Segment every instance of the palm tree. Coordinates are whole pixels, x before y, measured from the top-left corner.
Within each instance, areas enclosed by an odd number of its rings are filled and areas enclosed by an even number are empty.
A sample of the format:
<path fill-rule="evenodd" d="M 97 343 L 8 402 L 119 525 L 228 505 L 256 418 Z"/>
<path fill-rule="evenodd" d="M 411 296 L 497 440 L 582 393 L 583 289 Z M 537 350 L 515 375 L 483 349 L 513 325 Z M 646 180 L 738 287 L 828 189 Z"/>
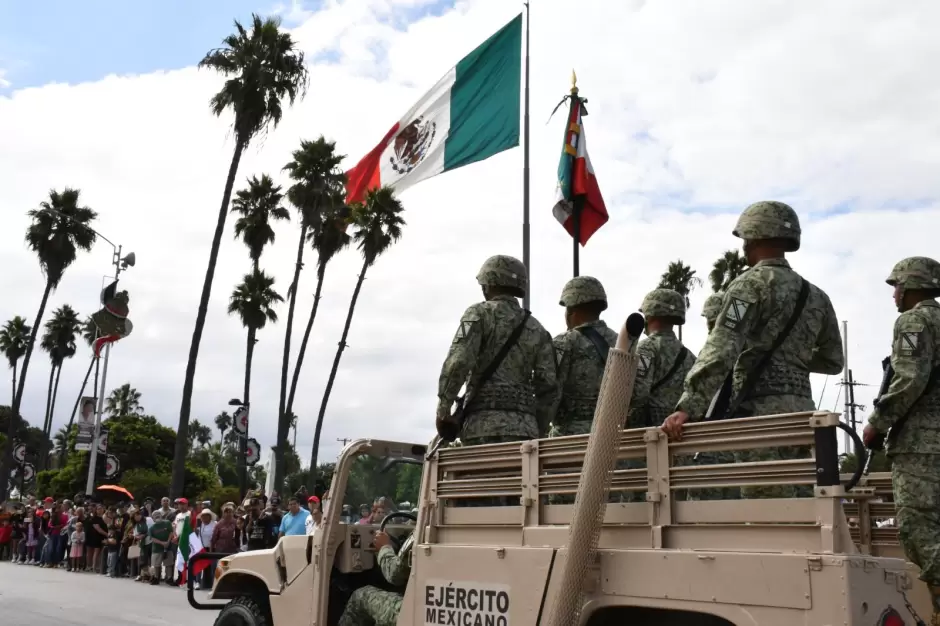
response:
<path fill-rule="evenodd" d="M 298 421 L 298 417 L 294 413 L 290 412 L 287 415 L 290 430 L 292 433 L 292 448 L 296 450 L 297 429 Z"/>
<path fill-rule="evenodd" d="M 45 331 L 41 340 L 41 348 L 49 354 L 51 363 L 47 400 L 46 413 L 43 428 L 44 437 L 43 441 L 47 442 L 50 434 L 53 420 L 61 371 L 65 359 L 73 357 L 77 350 L 76 335 L 81 331 L 81 324 L 77 313 L 68 305 L 64 305 L 52 313 L 52 317 L 45 323 Z M 43 449 L 40 456 L 40 467 L 44 470 L 48 456 Z"/>
<path fill-rule="evenodd" d="M 212 432 L 210 427 L 201 423 L 198 419 L 193 419 L 188 426 L 188 442 L 190 449 L 194 449 L 198 443 L 199 448 L 204 448 L 212 441 Z"/>
<path fill-rule="evenodd" d="M 231 294 L 228 309 L 228 314 L 237 314 L 247 330 L 247 339 L 244 386 L 242 400 L 245 406 L 250 406 L 250 391 L 252 356 L 257 332 L 269 322 L 276 323 L 278 318 L 273 306 L 283 301 L 283 297 L 272 288 L 276 280 L 259 269 L 252 272 L 245 275 L 242 281 Z M 244 494 L 246 473 L 245 456 L 247 438 L 242 436 L 240 445 L 239 476 L 241 493 Z"/>
<path fill-rule="evenodd" d="M 690 303 L 689 295 L 694 288 L 703 284 L 701 279 L 695 276 L 696 272 L 689 266 L 685 264 L 680 259 L 669 263 L 667 269 L 661 276 L 658 288 L 663 288 L 675 290 L 685 298 L 687 310 Z M 680 341 L 682 340 L 682 326 L 679 326 L 678 336 Z"/>
<path fill-rule="evenodd" d="M 236 192 L 232 205 L 232 211 L 240 215 L 235 224 L 235 239 L 240 237 L 249 249 L 249 255 L 252 260 L 254 270 L 258 270 L 260 258 L 265 246 L 275 241 L 275 233 L 270 223 L 273 220 L 290 220 L 290 213 L 281 204 L 283 197 L 280 186 L 275 185 L 271 177 L 264 173 L 260 180 L 254 176 L 248 179 L 249 188 Z"/>
<path fill-rule="evenodd" d="M 234 183 L 242 153 L 251 140 L 270 126 L 277 126 L 283 115 L 282 101 L 286 99 L 291 105 L 306 92 L 308 74 L 303 53 L 296 46 L 290 34 L 279 29 L 280 21 L 275 18 L 263 19 L 253 13 L 251 29 L 247 30 L 236 20 L 234 24 L 237 31 L 224 39 L 224 47 L 209 51 L 199 65 L 219 72 L 227 77 L 223 87 L 210 101 L 211 111 L 218 116 L 231 108 L 234 114 L 235 147 L 224 189 L 193 334 L 183 389 L 170 492 L 175 497 L 182 495 L 185 476 L 186 443 L 197 357 L 208 309 L 215 269 Z"/>
<path fill-rule="evenodd" d="M 223 411 L 214 418 L 214 420 L 216 427 L 220 432 L 220 442 L 224 442 L 225 438 L 225 434 L 228 429 L 231 428 L 233 423 L 231 415 L 224 411 Z"/>
<path fill-rule="evenodd" d="M 382 187 L 368 192 L 364 203 L 352 207 L 353 212 L 352 217 L 355 230 L 353 237 L 363 258 L 363 264 L 350 303 L 344 327 L 318 414 L 315 430 L 308 483 L 308 488 L 312 491 L 315 487 L 318 447 L 327 405 L 342 354 L 344 350 L 357 300 L 368 269 L 375 263 L 376 259 L 400 239 L 405 222 L 401 216 L 404 209 L 401 203 L 393 194 L 391 187 Z"/>
<path fill-rule="evenodd" d="M 105 411 L 112 416 L 140 415 L 145 409 L 139 402 L 143 394 L 133 388 L 128 382 L 113 390 L 106 400 Z"/>
<path fill-rule="evenodd" d="M 14 435 L 19 427 L 20 417 L 19 413 L 29 365 L 36 338 L 50 293 L 60 284 L 65 271 L 75 260 L 79 250 L 89 251 L 96 241 L 96 233 L 89 227 L 98 214 L 90 208 L 79 205 L 80 190 L 66 188 L 61 192 L 50 190 L 48 200 L 41 203 L 39 209 L 30 210 L 27 215 L 33 220 L 27 230 L 26 241 L 30 249 L 37 254 L 42 271 L 47 279 L 37 314 L 31 329 L 16 392 L 13 401 L 6 440 L 0 465 L 0 501 L 5 500 L 11 470 Z"/>
<path fill-rule="evenodd" d="M 727 290 L 733 280 L 741 274 L 747 269 L 747 262 L 745 257 L 736 249 L 732 249 L 724 252 L 714 263 L 708 278 L 711 285 L 712 291 L 716 293 Z"/>
<path fill-rule="evenodd" d="M 16 393 L 17 371 L 18 362 L 26 354 L 31 328 L 26 319 L 20 316 L 15 316 L 14 318 L 6 322 L 0 331 L 0 352 L 6 357 L 13 372 L 12 379 L 12 388 L 11 403 L 13 402 Z"/>
<path fill-rule="evenodd" d="M 343 204 L 341 199 L 344 192 L 345 176 L 339 167 L 345 156 L 335 153 L 335 142 L 329 142 L 321 135 L 316 141 L 302 140 L 300 148 L 292 153 L 292 161 L 283 167 L 294 182 L 288 191 L 288 198 L 300 214 L 300 231 L 293 279 L 287 293 L 289 301 L 285 332 L 279 401 L 277 438 L 275 448 L 275 490 L 281 491 L 283 476 L 283 451 L 289 428 L 285 415 L 291 411 L 296 384 L 293 382 L 289 402 L 287 398 L 287 382 L 295 305 L 305 247 L 309 240 L 316 247 L 324 229 L 327 216 Z M 341 248 L 344 243 L 320 263 L 321 258 L 318 251 L 318 286 L 311 314 L 300 349 L 294 371 L 293 381 L 297 380 L 313 323 L 322 285 L 322 273 L 328 260 Z"/>
<path fill-rule="evenodd" d="M 69 445 L 69 439 L 71 432 L 71 427 L 67 426 L 60 428 L 53 437 L 54 447 L 54 452 L 62 459 L 66 458 Z"/>

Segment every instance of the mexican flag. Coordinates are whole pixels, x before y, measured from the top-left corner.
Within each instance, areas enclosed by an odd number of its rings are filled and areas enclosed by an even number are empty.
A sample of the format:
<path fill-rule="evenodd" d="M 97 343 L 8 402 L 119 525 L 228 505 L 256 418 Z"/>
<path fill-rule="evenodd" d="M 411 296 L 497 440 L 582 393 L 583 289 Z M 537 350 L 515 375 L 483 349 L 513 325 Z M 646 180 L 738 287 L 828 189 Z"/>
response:
<path fill-rule="evenodd" d="M 347 203 L 362 201 L 369 190 L 387 185 L 399 192 L 422 180 L 482 160 L 519 145 L 521 105 L 522 13 L 462 59 L 396 123 L 388 131 L 385 136 L 357 165 L 347 172 Z"/>
<path fill-rule="evenodd" d="M 193 529 L 191 523 L 191 516 L 188 514 L 183 514 L 184 520 L 181 528 L 178 532 L 179 541 L 177 555 L 176 568 L 179 573 L 179 586 L 186 586 L 187 582 L 188 570 L 187 564 L 190 558 L 195 555 L 205 551 L 198 534 Z M 194 568 L 194 575 L 198 577 L 201 572 L 209 566 L 211 562 L 208 560 L 204 560 L 197 563 Z"/>
<path fill-rule="evenodd" d="M 565 132 L 565 141 L 558 168 L 558 179 L 553 215 L 574 238 L 573 212 L 575 199 L 580 196 L 583 203 L 580 215 L 580 243 L 583 247 L 588 240 L 609 218 L 588 153 L 582 116 L 583 105 L 580 100 L 576 100 L 571 107 L 568 123 Z"/>

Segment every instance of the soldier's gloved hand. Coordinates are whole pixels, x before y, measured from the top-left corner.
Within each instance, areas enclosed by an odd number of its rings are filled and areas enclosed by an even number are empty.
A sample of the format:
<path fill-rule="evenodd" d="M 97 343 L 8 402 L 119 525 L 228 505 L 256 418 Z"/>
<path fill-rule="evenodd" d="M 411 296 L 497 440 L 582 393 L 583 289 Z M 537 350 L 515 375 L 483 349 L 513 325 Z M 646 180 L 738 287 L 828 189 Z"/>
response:
<path fill-rule="evenodd" d="M 441 439 L 446 442 L 450 442 L 456 439 L 459 434 L 459 424 L 455 421 L 451 415 L 448 407 L 444 406 L 439 406 L 437 411 L 436 422 L 436 430 Z"/>
<path fill-rule="evenodd" d="M 683 428 L 683 426 L 689 419 L 689 415 L 682 411 L 677 411 L 667 417 L 661 426 L 661 430 L 666 434 L 668 438 L 676 441 L 681 440 Z"/>

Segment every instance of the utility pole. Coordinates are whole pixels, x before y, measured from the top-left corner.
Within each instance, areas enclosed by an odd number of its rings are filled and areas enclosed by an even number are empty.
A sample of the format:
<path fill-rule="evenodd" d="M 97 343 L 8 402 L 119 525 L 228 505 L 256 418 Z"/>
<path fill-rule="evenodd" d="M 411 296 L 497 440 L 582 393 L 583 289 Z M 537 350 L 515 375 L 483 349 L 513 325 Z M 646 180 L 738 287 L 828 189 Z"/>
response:
<path fill-rule="evenodd" d="M 348 443 L 349 442 L 353 440 L 349 438 L 337 438 L 336 440 L 343 443 L 343 447 L 345 448 Z"/>
<path fill-rule="evenodd" d="M 843 341 L 844 363 L 843 379 L 841 385 L 846 386 L 849 382 L 849 365 L 848 342 L 848 332 L 847 321 L 843 321 Z M 849 419 L 851 400 L 847 388 L 845 391 L 845 407 L 843 415 L 843 419 Z M 846 454 L 852 452 L 852 441 L 851 437 L 848 433 L 844 433 L 844 450 Z"/>

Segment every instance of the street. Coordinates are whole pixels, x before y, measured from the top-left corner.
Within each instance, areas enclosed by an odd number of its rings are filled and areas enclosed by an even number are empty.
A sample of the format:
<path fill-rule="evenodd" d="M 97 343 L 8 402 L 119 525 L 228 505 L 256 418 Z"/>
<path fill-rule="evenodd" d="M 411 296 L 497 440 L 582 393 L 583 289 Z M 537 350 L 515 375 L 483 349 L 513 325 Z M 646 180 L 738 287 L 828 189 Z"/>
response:
<path fill-rule="evenodd" d="M 62 570 L 41 569 L 33 566 L 16 565 L 4 560 L 0 565 L 0 623 L 11 626 L 99 626 L 106 624 L 117 626 L 211 626 L 218 613 L 214 611 L 198 611 L 188 606 L 186 591 L 165 585 L 153 586 L 134 582 L 130 579 L 112 579 L 94 574 L 75 574 Z M 197 596 L 204 601 L 206 593 L 197 591 Z"/>

